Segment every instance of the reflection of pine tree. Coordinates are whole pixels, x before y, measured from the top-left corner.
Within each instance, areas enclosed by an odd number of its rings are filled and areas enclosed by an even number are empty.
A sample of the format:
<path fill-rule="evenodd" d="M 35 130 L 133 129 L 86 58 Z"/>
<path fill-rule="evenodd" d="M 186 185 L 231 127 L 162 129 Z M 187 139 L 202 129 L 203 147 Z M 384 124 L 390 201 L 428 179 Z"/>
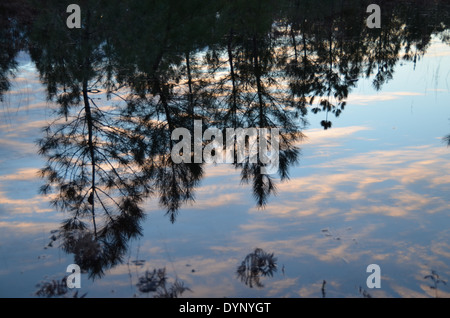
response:
<path fill-rule="evenodd" d="M 159 197 L 159 204 L 165 208 L 167 213 L 170 217 L 171 222 L 175 221 L 177 213 L 181 205 L 194 199 L 194 190 L 203 175 L 202 163 L 185 163 L 175 164 L 170 157 L 174 142 L 171 138 L 171 134 L 174 129 L 180 127 L 191 129 L 192 135 L 196 108 L 192 104 L 195 99 L 191 90 L 187 94 L 187 99 L 175 94 L 175 90 L 167 80 L 170 74 L 169 70 L 163 73 L 161 69 L 152 76 L 145 74 L 149 77 L 146 81 L 152 85 L 137 91 L 139 97 L 131 97 L 127 107 L 122 114 L 121 119 L 125 126 L 133 127 L 134 131 L 142 137 L 142 146 L 133 142 L 129 145 L 133 148 L 142 149 L 142 155 L 148 160 L 142 167 L 145 171 L 152 188 Z"/>
<path fill-rule="evenodd" d="M 321 123 L 325 130 L 331 127 L 331 122 L 328 118 L 328 114 L 333 113 L 337 118 L 344 109 L 349 90 L 354 83 L 359 71 L 357 64 L 350 64 L 345 58 L 349 51 L 352 41 L 342 41 L 342 31 L 339 18 L 334 17 L 332 12 L 332 17 L 328 16 L 319 17 L 318 23 L 308 24 L 306 15 L 294 16 L 289 32 L 285 36 L 290 39 L 294 49 L 294 56 L 290 61 L 286 70 L 291 82 L 290 86 L 293 94 L 300 97 L 303 108 L 307 103 L 314 107 L 310 110 L 314 113 L 325 111 L 327 116 Z"/>
<path fill-rule="evenodd" d="M 55 100 L 59 105 L 59 117 L 45 129 L 45 135 L 39 142 L 40 154 L 47 158 L 47 165 L 42 170 L 42 176 L 48 180 L 41 190 L 45 194 L 53 193 L 52 203 L 56 208 L 70 213 L 70 217 L 62 224 L 61 235 L 66 238 L 63 245 L 66 250 L 75 254 L 80 266 L 91 271 L 94 276 L 102 273 L 104 268 L 115 264 L 121 260 L 121 255 L 127 249 L 127 240 L 140 234 L 140 221 L 144 216 L 142 210 L 139 206 L 144 196 L 150 193 L 145 171 L 140 170 L 135 167 L 143 163 L 142 148 L 129 148 L 130 141 L 138 142 L 143 138 L 121 125 L 118 115 L 120 109 L 114 106 L 107 109 L 105 105 L 99 106 L 91 94 L 98 92 L 96 87 L 107 88 L 111 80 L 103 76 L 108 63 L 98 33 L 89 31 L 96 28 L 92 21 L 98 21 L 95 12 L 87 9 L 85 13 L 84 28 L 75 32 L 68 31 L 60 25 L 61 20 L 56 20 L 55 24 L 49 24 L 53 19 L 46 19 L 46 14 L 40 17 L 44 20 L 36 22 L 36 33 L 31 34 L 33 41 L 42 42 L 39 46 L 34 46 L 31 52 L 43 79 L 47 85 L 49 98 Z M 41 23 L 47 28 L 54 28 L 56 36 L 53 41 L 42 41 L 40 32 Z M 94 251 L 98 258 L 93 258 L 90 251 Z M 55 11 L 47 14 L 59 16 Z"/>
<path fill-rule="evenodd" d="M 190 122 L 187 117 L 177 116 L 177 112 L 173 105 L 164 107 L 166 112 L 158 114 L 158 105 L 153 106 L 154 100 L 143 99 L 133 105 L 133 111 L 123 116 L 122 120 L 128 124 L 135 127 L 141 136 L 145 136 L 145 144 L 142 148 L 143 153 L 146 158 L 146 163 L 142 167 L 146 173 L 147 181 L 153 190 L 159 197 L 159 203 L 165 210 L 170 217 L 171 223 L 175 221 L 177 213 L 183 204 L 194 200 L 194 190 L 199 183 L 203 175 L 203 169 L 202 164 L 196 163 L 174 163 L 171 158 L 171 152 L 174 142 L 171 138 L 172 128 L 190 126 Z M 160 118 L 160 121 L 153 120 L 153 118 Z M 160 103 L 165 102 L 158 99 Z"/>
<path fill-rule="evenodd" d="M 237 274 L 241 281 L 247 285 L 251 288 L 255 286 L 261 288 L 265 286 L 261 282 L 260 278 L 268 276 L 272 277 L 273 273 L 277 271 L 277 258 L 275 258 L 273 253 L 268 253 L 263 250 L 257 247 L 252 253 L 248 254 L 237 269 Z"/>
<path fill-rule="evenodd" d="M 10 89 L 10 78 L 14 76 L 14 71 L 17 66 L 15 59 L 19 51 L 24 50 L 27 44 L 26 31 L 29 26 L 29 21 L 31 17 L 30 6 L 25 1 L 21 0 L 22 1 L 2 1 L 0 4 L 0 102 L 3 102 L 3 93 Z"/>
<path fill-rule="evenodd" d="M 220 129 L 241 127 L 246 128 L 254 127 L 263 128 L 280 128 L 279 174 L 282 180 L 288 177 L 288 167 L 292 164 L 297 162 L 299 151 L 295 145 L 302 137 L 300 131 L 301 125 L 297 123 L 299 114 L 295 106 L 296 101 L 289 95 L 285 94 L 280 73 L 277 68 L 281 61 L 277 50 L 278 42 L 271 32 L 270 23 L 266 23 L 274 17 L 267 15 L 267 8 L 251 2 L 244 5 L 250 7 L 245 10 L 237 10 L 244 16 L 250 12 L 261 12 L 262 19 L 256 24 L 251 24 L 252 18 L 244 20 L 238 16 L 228 16 L 226 11 L 220 18 L 219 24 L 230 25 L 228 29 L 224 29 L 225 36 L 220 46 L 216 46 L 207 53 L 206 57 L 213 72 L 220 72 L 220 76 L 216 79 L 217 107 L 218 111 L 214 114 L 215 121 Z M 235 165 L 241 170 L 242 181 L 246 183 L 252 182 L 253 193 L 259 207 L 265 205 L 269 196 L 274 193 L 276 188 L 273 176 L 262 174 L 261 170 L 264 166 L 260 160 L 256 163 L 250 163 L 248 159 L 241 163 Z"/>

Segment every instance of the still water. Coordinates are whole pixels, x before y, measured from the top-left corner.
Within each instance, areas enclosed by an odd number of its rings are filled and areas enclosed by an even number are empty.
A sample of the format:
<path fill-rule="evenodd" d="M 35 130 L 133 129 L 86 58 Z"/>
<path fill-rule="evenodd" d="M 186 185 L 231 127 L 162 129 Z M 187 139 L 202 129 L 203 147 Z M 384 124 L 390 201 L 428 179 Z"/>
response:
<path fill-rule="evenodd" d="M 64 289 L 67 265 L 76 263 L 83 269 L 77 296 L 94 297 L 408 297 L 450 297 L 450 287 L 443 283 L 450 279 L 450 151 L 448 139 L 450 132 L 450 76 L 449 7 L 438 1 L 428 6 L 419 1 L 381 2 L 382 16 L 381 29 L 368 29 L 365 24 L 367 2 L 346 1 L 298 1 L 230 3 L 224 0 L 208 6 L 201 1 L 156 1 L 151 8 L 137 1 L 86 2 L 82 9 L 82 29 L 68 29 L 65 24 L 67 2 L 50 1 L 40 9 L 25 1 L 13 1 L 2 10 L 2 66 L 0 125 L 0 297 L 72 297 L 76 290 Z M 193 119 L 202 119 L 206 128 L 281 127 L 280 173 L 268 176 L 260 173 L 261 164 L 174 164 L 170 158 L 170 132 L 177 127 L 192 128 Z M 366 285 L 368 264 L 378 264 L 381 269 L 381 288 L 371 289 Z"/>

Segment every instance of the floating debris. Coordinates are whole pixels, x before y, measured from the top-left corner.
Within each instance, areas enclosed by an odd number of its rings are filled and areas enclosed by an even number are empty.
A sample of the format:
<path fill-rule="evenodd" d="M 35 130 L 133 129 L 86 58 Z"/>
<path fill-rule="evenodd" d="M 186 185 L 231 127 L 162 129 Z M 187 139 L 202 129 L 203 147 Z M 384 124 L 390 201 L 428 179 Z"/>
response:
<path fill-rule="evenodd" d="M 321 229 L 322 234 L 326 237 L 330 237 L 334 239 L 332 240 L 340 241 L 348 236 L 344 233 L 352 230 L 352 228 L 350 227 L 348 227 L 344 230 L 337 231 L 333 231 L 328 228 Z M 353 241 L 356 241 L 354 238 Z"/>
<path fill-rule="evenodd" d="M 431 275 L 428 275 L 424 276 L 424 279 L 429 279 L 431 280 L 433 284 L 429 286 L 429 288 L 435 290 L 435 297 L 438 298 L 438 284 L 441 283 L 445 285 L 447 285 L 447 282 L 443 280 L 439 277 L 439 275 L 436 270 L 431 270 Z"/>
<path fill-rule="evenodd" d="M 364 298 L 372 298 L 372 296 L 364 289 L 360 286 L 359 288 L 359 292 L 362 296 Z"/>
<path fill-rule="evenodd" d="M 326 293 L 325 289 L 326 281 L 324 280 L 323 279 L 321 291 L 322 293 L 322 297 L 324 298 L 326 297 Z"/>
<path fill-rule="evenodd" d="M 145 264 L 146 260 L 134 260 L 130 262 L 132 263 L 136 266 L 143 266 Z"/>

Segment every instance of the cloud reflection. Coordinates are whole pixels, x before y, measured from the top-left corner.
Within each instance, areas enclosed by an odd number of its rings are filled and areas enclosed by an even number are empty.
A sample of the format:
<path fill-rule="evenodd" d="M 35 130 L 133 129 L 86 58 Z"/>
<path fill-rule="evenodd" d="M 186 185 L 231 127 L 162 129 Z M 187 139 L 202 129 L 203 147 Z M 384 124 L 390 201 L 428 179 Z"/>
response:
<path fill-rule="evenodd" d="M 266 213 L 282 216 L 293 215 L 301 216 L 312 215 L 324 216 L 336 213 L 343 214 L 350 220 L 358 215 L 371 213 L 402 217 L 410 217 L 414 213 L 434 213 L 448 209 L 448 203 L 438 194 L 450 188 L 450 179 L 442 177 L 442 170 L 450 168 L 445 149 L 431 145 L 421 147 L 408 147 L 396 150 L 372 151 L 316 164 L 308 166 L 315 172 L 293 178 L 288 182 L 279 185 L 281 199 L 266 207 Z M 429 191 L 439 186 L 439 193 Z M 328 169 L 326 176 L 321 169 Z"/>

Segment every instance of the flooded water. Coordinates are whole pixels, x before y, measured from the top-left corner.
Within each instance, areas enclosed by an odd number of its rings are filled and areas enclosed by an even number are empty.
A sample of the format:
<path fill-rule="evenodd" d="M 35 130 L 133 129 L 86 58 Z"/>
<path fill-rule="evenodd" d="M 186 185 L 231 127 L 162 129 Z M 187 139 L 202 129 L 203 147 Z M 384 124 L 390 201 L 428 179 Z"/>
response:
<path fill-rule="evenodd" d="M 203 1 L 156 1 L 150 6 L 137 1 L 82 2 L 80 28 L 67 28 L 67 3 L 48 0 L 39 9 L 22 0 L 0 5 L 1 22 L 0 195 L 0 297 L 133 297 L 264 297 L 268 298 L 449 297 L 450 261 L 450 44 L 450 7 L 443 1 L 411 1 L 381 2 L 381 29 L 366 26 L 368 1 L 282 1 L 218 2 L 206 5 Z M 170 134 L 178 127 L 194 134 L 194 120 L 202 120 L 202 129 L 279 128 L 278 173 L 264 175 L 262 168 L 267 166 L 260 155 L 255 162 L 211 163 L 195 161 L 196 140 L 181 152 L 189 162 L 175 163 L 170 152 L 180 139 Z M 66 288 L 69 264 L 81 267 L 81 288 Z M 380 267 L 379 288 L 369 288 L 367 267 L 374 263 Z M 204 136 L 200 151 L 209 144 Z"/>

